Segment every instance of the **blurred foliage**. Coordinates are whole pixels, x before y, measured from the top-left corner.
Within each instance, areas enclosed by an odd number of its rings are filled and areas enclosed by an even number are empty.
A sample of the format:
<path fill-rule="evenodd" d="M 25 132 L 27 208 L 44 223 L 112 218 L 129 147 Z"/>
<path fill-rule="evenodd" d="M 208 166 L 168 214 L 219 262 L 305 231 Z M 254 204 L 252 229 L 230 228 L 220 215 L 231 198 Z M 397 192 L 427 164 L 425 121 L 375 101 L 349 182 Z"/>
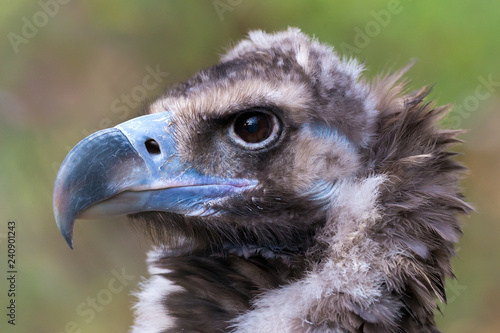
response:
<path fill-rule="evenodd" d="M 376 21 L 383 11 L 389 11 L 397 0 L 360 1 L 252 1 L 248 0 L 184 1 L 67 1 L 65 5 L 52 0 L 21 2 L 0 0 L 0 71 L 0 235 L 0 255 L 5 256 L 6 221 L 15 219 L 18 230 L 18 322 L 15 328 L 7 326 L 4 313 L 0 326 L 22 332 L 115 332 L 126 331 L 132 321 L 130 293 L 146 274 L 145 253 L 150 245 L 144 237 L 134 232 L 125 219 L 118 218 L 111 222 L 95 221 L 80 222 L 77 226 L 74 251 L 70 251 L 59 234 L 52 215 L 52 188 L 58 166 L 73 145 L 95 130 L 112 126 L 137 114 L 143 102 L 135 101 L 119 113 L 112 107 L 118 103 L 124 106 L 123 94 L 131 94 L 147 74 L 147 68 L 158 68 L 169 74 L 156 89 L 147 92 L 147 99 L 152 99 L 166 87 L 188 78 L 199 69 L 217 63 L 218 55 L 253 29 L 273 31 L 295 26 L 342 51 L 349 45 L 357 48 L 346 53 L 366 61 L 368 76 L 402 66 L 416 57 L 419 61 L 409 73 L 412 89 L 426 84 L 435 85 L 432 98 L 440 103 L 453 103 L 458 107 L 444 122 L 451 126 L 471 129 L 463 137 L 467 142 L 457 149 L 465 154 L 459 158 L 470 168 L 471 175 L 463 184 L 467 198 L 475 204 L 479 213 L 465 219 L 465 234 L 459 245 L 455 265 L 458 281 L 448 281 L 449 304 L 440 306 L 444 315 L 436 315 L 444 332 L 500 332 L 500 289 L 497 285 L 500 275 L 498 240 L 499 235 L 500 199 L 500 143 L 499 84 L 492 84 L 488 96 L 477 98 L 477 89 L 485 89 L 480 78 L 500 82 L 500 51 L 500 2 L 482 0 L 473 2 L 401 0 L 387 21 Z M 111 300 L 103 298 L 114 271 L 123 269 L 134 278 L 122 291 L 113 295 Z M 108 303 L 94 310 L 95 319 L 76 312 L 88 308 L 87 301 L 99 296 Z M 5 309 L 5 277 L 0 285 L 0 306 Z M 36 28 L 24 38 L 27 22 Z"/>

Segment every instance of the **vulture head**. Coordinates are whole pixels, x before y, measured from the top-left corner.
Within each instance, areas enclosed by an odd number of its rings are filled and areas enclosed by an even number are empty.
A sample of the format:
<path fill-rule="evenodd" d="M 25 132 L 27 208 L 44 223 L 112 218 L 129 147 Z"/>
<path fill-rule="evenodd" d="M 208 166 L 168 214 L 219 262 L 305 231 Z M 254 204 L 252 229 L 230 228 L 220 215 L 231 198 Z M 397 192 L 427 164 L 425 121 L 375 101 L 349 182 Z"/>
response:
<path fill-rule="evenodd" d="M 361 77 L 364 68 L 357 60 L 340 58 L 332 48 L 310 38 L 294 28 L 273 34 L 255 31 L 224 55 L 219 64 L 201 71 L 188 81 L 175 86 L 148 107 L 147 114 L 93 134 L 78 143 L 64 160 L 57 176 L 54 193 L 55 219 L 66 241 L 72 248 L 74 220 L 125 214 L 154 238 L 155 246 L 148 256 L 150 279 L 142 284 L 135 307 L 136 318 L 132 332 L 439 332 L 433 319 L 437 301 L 446 302 L 444 284 L 446 276 L 453 276 L 450 260 L 461 231 L 457 215 L 471 209 L 461 198 L 457 183 L 464 169 L 447 148 L 458 141 L 456 131 L 438 129 L 436 122 L 449 110 L 424 101 L 428 88 L 408 93 L 401 78 L 408 68 L 368 81 Z"/>

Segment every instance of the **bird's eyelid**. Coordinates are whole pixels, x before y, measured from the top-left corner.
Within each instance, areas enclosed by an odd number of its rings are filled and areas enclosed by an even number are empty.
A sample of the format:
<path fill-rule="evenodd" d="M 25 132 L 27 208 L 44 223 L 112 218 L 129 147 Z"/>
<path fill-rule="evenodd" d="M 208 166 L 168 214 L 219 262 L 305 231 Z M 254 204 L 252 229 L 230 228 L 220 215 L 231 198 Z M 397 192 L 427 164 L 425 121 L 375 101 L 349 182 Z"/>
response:
<path fill-rule="evenodd" d="M 275 116 L 279 119 L 283 118 L 284 117 L 284 113 L 282 109 L 272 104 L 266 103 L 261 103 L 263 104 L 243 105 L 241 106 L 234 110 L 238 110 L 234 112 L 233 112 L 231 116 L 232 117 L 237 117 L 242 114 L 244 113 L 251 112 L 261 112 L 271 114 Z"/>

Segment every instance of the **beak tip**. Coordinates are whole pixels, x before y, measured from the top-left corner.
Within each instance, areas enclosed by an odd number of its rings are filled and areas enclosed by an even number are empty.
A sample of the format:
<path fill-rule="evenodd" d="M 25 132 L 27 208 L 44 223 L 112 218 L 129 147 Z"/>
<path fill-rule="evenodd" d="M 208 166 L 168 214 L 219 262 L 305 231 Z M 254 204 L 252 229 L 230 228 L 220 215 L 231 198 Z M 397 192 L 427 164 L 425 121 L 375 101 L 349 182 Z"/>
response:
<path fill-rule="evenodd" d="M 73 240 L 71 236 L 64 236 L 65 239 L 71 250 L 75 249 L 74 248 L 73 244 Z"/>
<path fill-rule="evenodd" d="M 74 221 L 73 221 L 66 223 L 61 223 L 59 222 L 61 221 L 56 218 L 56 220 L 59 230 L 66 242 L 73 251 L 73 233 Z"/>

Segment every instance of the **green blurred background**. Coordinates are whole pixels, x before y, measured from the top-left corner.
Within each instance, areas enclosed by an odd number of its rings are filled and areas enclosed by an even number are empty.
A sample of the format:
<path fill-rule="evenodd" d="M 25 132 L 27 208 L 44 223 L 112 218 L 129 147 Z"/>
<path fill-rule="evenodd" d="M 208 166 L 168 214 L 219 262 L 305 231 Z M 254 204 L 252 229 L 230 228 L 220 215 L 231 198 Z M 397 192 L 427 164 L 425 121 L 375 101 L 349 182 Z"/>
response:
<path fill-rule="evenodd" d="M 83 221 L 77 224 L 74 252 L 68 248 L 56 227 L 52 213 L 52 189 L 58 166 L 72 146 L 95 130 L 115 125 L 137 114 L 144 102 L 155 97 L 165 88 L 188 78 L 197 71 L 218 61 L 218 56 L 253 29 L 274 31 L 296 26 L 347 55 L 355 56 L 366 62 L 369 78 L 386 69 L 400 67 L 416 57 L 419 61 L 408 74 L 413 89 L 428 84 L 435 86 L 431 98 L 442 104 L 455 103 L 455 111 L 444 120 L 446 126 L 470 129 L 462 137 L 466 142 L 455 150 L 465 153 L 458 158 L 470 168 L 470 177 L 463 182 L 465 195 L 479 211 L 464 219 L 464 236 L 458 245 L 458 256 L 454 261 L 458 281 L 448 281 L 449 304 L 440 306 L 443 314 L 436 315 L 444 332 L 500 332 L 500 265 L 499 260 L 500 172 L 500 65 L 500 1 L 408 1 L 264 1 L 242 0 L 190 1 L 86 1 L 50 0 L 17 2 L 0 0 L 0 242 L 0 304 L 1 332 L 125 332 L 132 323 L 131 305 L 133 298 L 130 294 L 147 274 L 144 259 L 150 243 L 121 217 L 110 221 Z M 7 223 L 10 219 L 15 221 L 17 230 L 17 326 L 7 325 L 6 245 Z M 164 72 L 155 88 L 144 89 L 143 80 L 152 69 Z M 115 280 L 117 272 L 126 273 L 128 280 Z"/>

